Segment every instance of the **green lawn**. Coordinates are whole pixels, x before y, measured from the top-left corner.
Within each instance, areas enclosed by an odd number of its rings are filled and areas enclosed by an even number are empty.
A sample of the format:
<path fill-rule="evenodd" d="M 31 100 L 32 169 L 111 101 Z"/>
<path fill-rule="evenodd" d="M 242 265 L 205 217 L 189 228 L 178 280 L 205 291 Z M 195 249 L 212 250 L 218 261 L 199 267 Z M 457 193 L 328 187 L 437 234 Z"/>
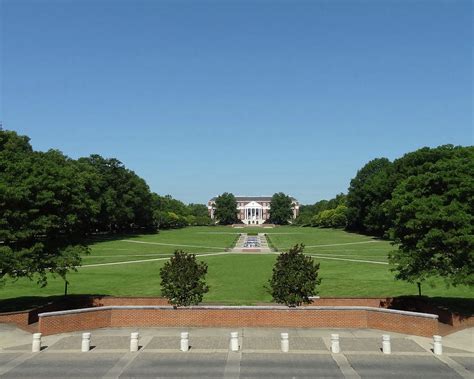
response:
<path fill-rule="evenodd" d="M 395 281 L 387 263 L 387 253 L 395 248 L 388 242 L 338 230 L 288 227 L 270 229 L 234 229 L 227 227 L 192 227 L 179 230 L 163 231 L 158 234 L 116 238 L 107 240 L 96 240 L 91 242 L 91 255 L 83 257 L 83 265 L 77 272 L 68 275 L 70 294 L 95 294 L 125 296 L 160 296 L 159 269 L 176 248 L 201 255 L 199 259 L 208 263 L 209 268 L 207 278 L 210 290 L 204 301 L 234 304 L 251 304 L 272 301 L 264 287 L 271 274 L 276 255 L 240 254 L 223 254 L 227 248 L 231 247 L 240 232 L 266 232 L 273 245 L 282 251 L 297 243 L 305 243 L 305 251 L 321 264 L 320 273 L 322 283 L 318 290 L 321 297 L 368 297 L 410 295 L 417 294 L 416 286 L 405 282 Z M 53 296 L 63 294 L 64 283 L 61 279 L 51 278 L 47 287 L 41 288 L 34 283 L 24 279 L 13 282 L 9 281 L 0 290 L 0 300 L 31 296 Z M 425 284 L 423 291 L 425 295 L 434 296 L 473 298 L 474 294 L 467 287 L 447 288 L 440 282 L 434 289 Z"/>

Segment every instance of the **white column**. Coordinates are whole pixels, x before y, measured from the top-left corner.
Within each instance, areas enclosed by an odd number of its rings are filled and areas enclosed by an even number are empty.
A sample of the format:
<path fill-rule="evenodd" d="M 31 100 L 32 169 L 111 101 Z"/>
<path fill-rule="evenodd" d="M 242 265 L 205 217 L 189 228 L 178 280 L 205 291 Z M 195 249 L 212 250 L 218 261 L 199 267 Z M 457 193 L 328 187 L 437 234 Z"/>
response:
<path fill-rule="evenodd" d="M 391 346 L 390 335 L 382 335 L 382 350 L 384 354 L 391 354 Z"/>
<path fill-rule="evenodd" d="M 42 334 L 40 333 L 34 333 L 33 335 L 32 348 L 32 352 L 40 352 L 41 348 L 41 338 Z"/>
<path fill-rule="evenodd" d="M 339 336 L 338 334 L 331 334 L 331 352 L 334 353 L 340 353 Z"/>
<path fill-rule="evenodd" d="M 238 332 L 231 332 L 230 335 L 231 336 L 230 341 L 230 350 L 234 352 L 238 351 L 239 349 Z"/>
<path fill-rule="evenodd" d="M 88 352 L 90 349 L 90 343 L 91 333 L 84 333 L 82 334 L 82 338 L 81 351 L 84 352 Z"/>
<path fill-rule="evenodd" d="M 289 350 L 289 338 L 288 333 L 281 333 L 281 351 L 284 352 L 288 352 Z"/>
<path fill-rule="evenodd" d="M 438 335 L 434 335 L 433 338 L 433 351 L 435 355 L 442 355 L 442 337 Z"/>
<path fill-rule="evenodd" d="M 189 333 L 187 332 L 182 332 L 181 335 L 180 350 L 183 352 L 187 352 L 189 349 Z"/>
<path fill-rule="evenodd" d="M 137 352 L 139 347 L 139 333 L 137 332 L 133 332 L 131 333 L 130 344 L 130 352 Z"/>

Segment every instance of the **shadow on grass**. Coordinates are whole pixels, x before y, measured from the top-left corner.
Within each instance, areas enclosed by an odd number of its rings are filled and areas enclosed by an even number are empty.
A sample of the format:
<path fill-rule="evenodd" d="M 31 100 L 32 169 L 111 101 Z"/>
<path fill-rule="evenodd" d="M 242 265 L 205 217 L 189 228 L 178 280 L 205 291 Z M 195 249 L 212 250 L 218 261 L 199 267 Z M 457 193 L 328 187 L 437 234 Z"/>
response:
<path fill-rule="evenodd" d="M 97 305 L 97 300 L 108 295 L 97 294 L 95 295 L 69 295 L 65 296 L 61 295 L 40 297 L 42 296 L 29 296 L 5 299 L 0 301 L 0 313 L 13 312 L 30 311 L 29 323 L 37 322 L 38 314 L 39 313 L 58 310 L 62 310 L 93 307 Z"/>
<path fill-rule="evenodd" d="M 439 321 L 445 323 L 453 325 L 453 314 L 455 314 L 457 319 L 461 320 L 469 318 L 474 316 L 474 298 L 435 297 L 417 296 L 402 296 L 393 298 L 387 306 L 389 309 L 395 309 L 419 312 L 433 313 L 439 315 Z"/>
<path fill-rule="evenodd" d="M 99 243 L 105 242 L 118 241 L 135 237 L 143 235 L 155 235 L 159 234 L 159 230 L 155 231 L 139 230 L 141 231 L 132 232 L 124 233 L 126 232 L 116 233 L 104 233 L 94 234 L 89 236 L 83 240 L 83 243 L 89 246 L 92 246 Z"/>

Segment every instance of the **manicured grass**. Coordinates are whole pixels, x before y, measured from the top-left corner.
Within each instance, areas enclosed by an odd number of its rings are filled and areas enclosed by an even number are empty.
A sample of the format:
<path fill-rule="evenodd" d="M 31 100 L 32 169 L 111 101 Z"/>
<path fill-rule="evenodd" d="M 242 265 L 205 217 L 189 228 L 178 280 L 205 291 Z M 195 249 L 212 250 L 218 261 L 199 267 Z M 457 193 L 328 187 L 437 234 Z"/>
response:
<path fill-rule="evenodd" d="M 242 254 L 220 255 L 227 249 L 231 247 L 240 232 L 265 232 L 279 250 L 285 250 L 297 243 L 305 243 L 305 252 L 321 263 L 320 274 L 322 281 L 318 294 L 323 297 L 368 297 L 410 295 L 418 294 L 415 285 L 395 280 L 387 262 L 387 253 L 395 248 L 388 242 L 339 230 L 291 227 L 234 229 L 226 227 L 192 227 L 180 230 L 164 231 L 158 234 L 119 237 L 112 239 L 91 241 L 91 255 L 84 257 L 83 264 L 76 273 L 69 273 L 69 294 L 92 294 L 126 296 L 160 296 L 159 270 L 174 250 L 179 249 L 201 255 L 199 259 L 208 263 L 209 268 L 207 278 L 210 289 L 204 301 L 232 304 L 253 304 L 272 301 L 265 288 L 271 274 L 276 255 Z M 62 295 L 65 283 L 59 278 L 51 278 L 47 287 L 41 289 L 33 282 L 23 279 L 14 282 L 8 281 L 0 291 L 0 299 L 17 298 L 31 296 L 47 296 Z M 447 288 L 439 281 L 438 285 L 432 289 L 427 283 L 423 288 L 424 295 L 432 296 L 474 298 L 472 291 L 466 287 Z M 124 264 L 96 266 L 89 265 L 119 262 Z M 138 260 L 147 260 L 143 262 L 130 263 Z"/>

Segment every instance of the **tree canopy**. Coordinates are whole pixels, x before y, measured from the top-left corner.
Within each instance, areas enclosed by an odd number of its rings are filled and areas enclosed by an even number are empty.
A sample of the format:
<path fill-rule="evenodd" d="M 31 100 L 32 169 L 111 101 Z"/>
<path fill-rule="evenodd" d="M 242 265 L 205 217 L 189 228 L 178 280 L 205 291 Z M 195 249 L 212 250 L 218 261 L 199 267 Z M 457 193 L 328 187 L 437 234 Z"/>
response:
<path fill-rule="evenodd" d="M 322 279 L 318 279 L 319 263 L 314 262 L 312 258 L 303 254 L 304 246 L 303 244 L 293 246 L 288 252 L 283 253 L 278 256 L 273 269 L 272 277 L 269 281 L 270 289 L 270 293 L 275 301 L 290 306 L 298 306 L 304 303 L 306 304 L 311 303 L 310 296 L 316 295 L 316 288 L 320 283 Z"/>
<path fill-rule="evenodd" d="M 348 228 L 352 230 L 361 231 L 377 235 L 383 235 L 389 225 L 383 209 L 383 204 L 385 200 L 389 199 L 391 191 L 391 185 L 388 179 L 389 178 L 392 164 L 387 158 L 378 158 L 369 162 L 357 172 L 355 178 L 351 180 L 347 198 L 348 214 Z"/>
<path fill-rule="evenodd" d="M 281 192 L 274 194 L 271 199 L 270 206 L 270 222 L 275 224 L 282 225 L 288 224 L 288 222 L 291 218 L 293 214 L 292 205 L 293 201 L 291 197 Z"/>
<path fill-rule="evenodd" d="M 341 193 L 329 200 L 322 200 L 310 205 L 300 205 L 299 210 L 299 214 L 294 222 L 295 225 L 306 226 L 331 227 L 334 228 L 344 228 L 347 224 L 347 219 L 346 194 Z"/>
<path fill-rule="evenodd" d="M 237 208 L 237 204 L 235 196 L 231 193 L 226 192 L 216 198 L 215 203 L 216 210 L 215 211 L 215 216 L 218 221 L 220 225 L 228 225 L 236 223 L 238 220 L 237 214 L 238 214 Z"/>
<path fill-rule="evenodd" d="M 184 306 L 197 305 L 202 301 L 204 294 L 208 292 L 209 288 L 205 282 L 205 276 L 207 272 L 207 264 L 204 262 L 198 262 L 194 254 L 190 254 L 176 250 L 172 258 L 160 269 L 161 285 L 161 289 L 162 295 L 168 299 L 170 304 L 177 306 Z"/>
<path fill-rule="evenodd" d="M 411 282 L 422 282 L 430 277 L 441 277 L 447 282 L 454 285 L 461 284 L 474 285 L 474 148 L 457 149 L 455 156 L 424 165 L 425 170 L 420 170 L 403 181 L 398 185 L 388 206 L 389 212 L 393 217 L 393 225 L 390 230 L 390 234 L 399 249 L 391 255 L 390 260 L 395 266 L 396 277 Z"/>
<path fill-rule="evenodd" d="M 160 224 L 171 227 L 179 227 L 197 223 L 209 224 L 209 216 L 204 217 L 205 205 L 195 204 L 188 206 L 177 200 L 152 193 L 145 181 L 114 158 L 104 158 L 96 154 L 76 160 L 69 158 L 56 149 L 45 152 L 33 151 L 28 138 L 0 128 L 0 280 L 5 277 L 16 278 L 21 277 L 36 278 L 40 284 L 46 285 L 49 272 L 65 278 L 67 272 L 80 265 L 81 257 L 89 252 L 85 239 L 92 234 L 155 231 Z M 167 224 L 162 221 L 162 210 L 167 210 L 165 217 Z"/>
<path fill-rule="evenodd" d="M 88 252 L 88 248 L 80 243 L 81 237 L 88 227 L 88 219 L 97 216 L 97 210 L 87 194 L 88 188 L 93 186 L 95 177 L 89 172 L 83 171 L 72 161 L 56 150 L 45 152 L 34 152 L 25 137 L 20 137 L 16 133 L 0 130 L 0 241 L 0 278 L 7 276 L 14 278 L 36 276 L 42 285 L 47 284 L 47 273 L 57 274 L 64 278 L 67 272 L 79 264 L 81 255 Z"/>
<path fill-rule="evenodd" d="M 191 204 L 187 205 L 181 201 L 173 198 L 171 195 L 162 196 L 152 193 L 153 210 L 153 214 L 155 222 L 159 229 L 169 229 L 180 228 L 191 225 L 210 225 L 211 220 L 208 214 L 207 206 L 203 204 Z"/>
<path fill-rule="evenodd" d="M 132 229 L 154 229 L 152 203 L 152 196 L 148 186 L 145 181 L 136 175 L 133 171 L 129 170 L 118 160 L 114 158 L 107 159 L 96 154 L 89 157 L 79 159 L 77 163 L 84 168 L 94 172 L 96 179 L 94 186 L 89 192 L 90 201 L 94 202 L 95 206 L 98 210 L 98 214 L 92 221 L 91 227 L 99 231 L 126 231 Z"/>
<path fill-rule="evenodd" d="M 347 197 L 348 215 L 348 229 L 360 232 L 379 236 L 388 237 L 389 230 L 393 225 L 393 214 L 389 213 L 389 203 L 398 186 L 407 179 L 425 172 L 430 169 L 432 165 L 441 160 L 447 160 L 454 159 L 459 152 L 470 148 L 450 145 L 445 145 L 434 148 L 425 147 L 409 153 L 391 162 L 386 158 L 377 158 L 367 163 L 351 181 Z"/>
<path fill-rule="evenodd" d="M 473 147 L 444 145 L 434 148 L 425 147 L 409 153 L 391 162 L 386 158 L 379 158 L 372 160 L 362 167 L 351 181 L 346 200 L 344 195 L 328 201 L 324 200 L 308 206 L 301 206 L 297 224 L 324 227 L 340 227 L 347 223 L 347 229 L 364 233 L 392 239 L 398 248 L 390 257 L 397 279 L 420 283 L 429 278 L 443 278 L 447 283 L 455 285 L 462 284 L 473 285 L 474 260 L 473 255 L 473 216 L 474 166 Z"/>

